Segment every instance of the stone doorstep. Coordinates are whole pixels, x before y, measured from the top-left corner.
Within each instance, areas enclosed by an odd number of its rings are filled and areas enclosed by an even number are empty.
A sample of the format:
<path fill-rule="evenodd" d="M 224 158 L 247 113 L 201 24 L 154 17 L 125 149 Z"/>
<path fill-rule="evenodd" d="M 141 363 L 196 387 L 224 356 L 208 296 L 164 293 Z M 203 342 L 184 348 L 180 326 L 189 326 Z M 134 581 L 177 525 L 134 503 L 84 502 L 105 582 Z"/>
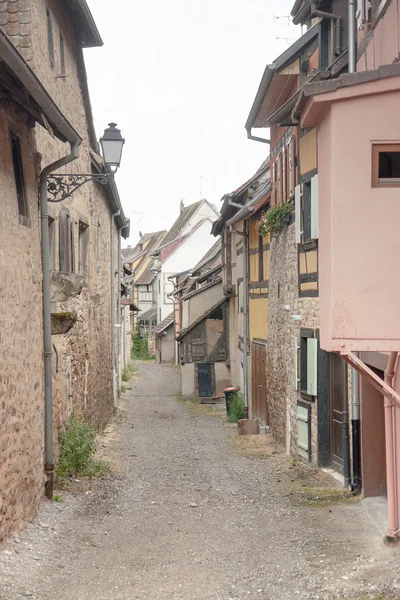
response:
<path fill-rule="evenodd" d="M 260 431 L 260 422 L 255 419 L 242 419 L 237 422 L 238 431 L 238 435 L 259 435 Z"/>

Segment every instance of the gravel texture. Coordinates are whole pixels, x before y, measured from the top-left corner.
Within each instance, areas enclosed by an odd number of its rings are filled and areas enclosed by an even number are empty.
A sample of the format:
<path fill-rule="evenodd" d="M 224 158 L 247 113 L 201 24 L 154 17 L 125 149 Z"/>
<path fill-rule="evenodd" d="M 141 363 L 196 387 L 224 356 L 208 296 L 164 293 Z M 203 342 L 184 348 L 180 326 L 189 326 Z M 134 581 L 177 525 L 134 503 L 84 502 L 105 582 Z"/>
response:
<path fill-rule="evenodd" d="M 124 393 L 119 419 L 102 437 L 101 452 L 109 458 L 115 473 L 105 481 L 97 482 L 80 494 L 62 492 L 63 502 L 43 502 L 37 517 L 17 538 L 8 541 L 0 551 L 0 599 L 17 600 L 28 597 L 39 600 L 258 600 L 321 599 L 374 597 L 380 592 L 390 599 L 400 597 L 400 576 L 396 579 L 399 561 L 398 547 L 384 544 L 378 528 L 359 502 L 323 503 L 304 501 L 304 496 L 296 492 L 308 477 L 306 467 L 296 467 L 275 450 L 264 456 L 246 456 L 245 445 L 239 453 L 231 438 L 236 432 L 222 416 L 192 404 L 178 402 L 179 372 L 171 367 L 139 362 L 139 373 L 131 384 L 133 389 Z M 313 474 L 310 480 L 315 485 L 326 485 L 326 481 Z"/>

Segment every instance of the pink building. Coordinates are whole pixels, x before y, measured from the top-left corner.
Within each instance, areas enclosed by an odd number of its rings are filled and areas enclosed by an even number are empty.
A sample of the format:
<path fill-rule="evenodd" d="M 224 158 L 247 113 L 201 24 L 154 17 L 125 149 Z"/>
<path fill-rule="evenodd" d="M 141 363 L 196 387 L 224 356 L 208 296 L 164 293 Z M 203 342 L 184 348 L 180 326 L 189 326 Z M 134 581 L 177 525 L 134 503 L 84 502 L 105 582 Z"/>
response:
<path fill-rule="evenodd" d="M 297 105 L 300 127 L 317 127 L 318 153 L 319 262 L 320 268 L 319 290 L 321 323 L 320 341 L 322 350 L 340 353 L 360 374 L 363 490 L 365 495 L 388 495 L 388 538 L 397 538 L 400 534 L 400 378 L 400 324 L 399 313 L 400 277 L 398 273 L 400 204 L 400 121 L 399 116 L 400 94 L 400 18 L 398 2 L 383 0 L 379 2 L 357 2 L 357 64 L 349 58 L 350 71 L 336 79 L 306 84 L 303 89 L 303 101 Z"/>

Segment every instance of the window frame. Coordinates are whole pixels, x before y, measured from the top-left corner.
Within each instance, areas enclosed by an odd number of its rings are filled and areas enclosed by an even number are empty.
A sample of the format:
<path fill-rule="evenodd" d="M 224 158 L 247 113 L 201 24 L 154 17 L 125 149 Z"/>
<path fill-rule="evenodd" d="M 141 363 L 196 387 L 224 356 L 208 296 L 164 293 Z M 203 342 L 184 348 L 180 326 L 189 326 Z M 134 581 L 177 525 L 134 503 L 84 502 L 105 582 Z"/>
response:
<path fill-rule="evenodd" d="M 379 154 L 383 152 L 398 152 L 400 155 L 400 143 L 391 143 L 372 143 L 372 187 L 389 188 L 400 187 L 400 178 L 393 178 L 393 181 L 389 180 L 381 181 L 379 177 Z"/>
<path fill-rule="evenodd" d="M 15 130 L 11 129 L 10 132 L 10 140 L 11 158 L 13 166 L 14 179 L 17 201 L 19 218 L 27 221 L 22 223 L 24 224 L 30 226 L 28 208 L 23 163 L 22 159 L 21 142 L 20 137 Z"/>
<path fill-rule="evenodd" d="M 50 65 L 52 69 L 54 69 L 55 63 L 55 51 L 54 40 L 53 21 L 49 6 L 46 3 L 46 18 L 47 32 L 48 50 Z"/>

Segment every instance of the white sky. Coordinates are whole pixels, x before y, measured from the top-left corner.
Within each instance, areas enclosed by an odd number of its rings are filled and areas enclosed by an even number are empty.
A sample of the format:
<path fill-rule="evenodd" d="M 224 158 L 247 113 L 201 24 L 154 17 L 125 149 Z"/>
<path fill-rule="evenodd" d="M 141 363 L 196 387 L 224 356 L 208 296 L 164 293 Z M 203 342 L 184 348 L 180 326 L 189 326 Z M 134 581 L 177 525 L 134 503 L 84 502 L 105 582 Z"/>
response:
<path fill-rule="evenodd" d="M 85 50 L 85 54 L 96 129 L 99 137 L 110 121 L 116 121 L 126 140 L 121 167 L 116 178 L 125 213 L 131 220 L 131 237 L 128 244 L 137 243 L 139 228 L 143 233 L 169 228 L 178 215 L 181 197 L 187 205 L 204 197 L 219 207 L 222 195 L 235 189 L 253 174 L 268 154 L 269 146 L 248 140 L 244 126 L 266 65 L 271 62 L 301 34 L 300 28 L 290 25 L 288 19 L 274 17 L 289 15 L 295 0 L 115 0 L 111 7 L 110 0 L 87 0 L 104 42 L 104 47 Z"/>

